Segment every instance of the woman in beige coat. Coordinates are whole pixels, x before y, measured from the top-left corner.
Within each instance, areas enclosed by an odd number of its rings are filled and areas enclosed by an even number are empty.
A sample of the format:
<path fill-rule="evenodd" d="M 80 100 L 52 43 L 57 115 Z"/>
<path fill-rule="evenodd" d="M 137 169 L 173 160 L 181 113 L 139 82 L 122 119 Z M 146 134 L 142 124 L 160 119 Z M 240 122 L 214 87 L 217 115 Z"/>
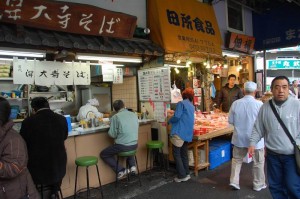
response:
<path fill-rule="evenodd" d="M 34 199 L 38 199 L 39 195 L 34 185 L 30 174 L 27 168 L 27 163 L 28 159 L 27 150 L 25 142 L 19 134 L 12 128 L 14 124 L 13 121 L 9 120 L 10 112 L 11 108 L 7 100 L 1 97 L 0 98 L 0 199 L 23 199 L 27 198 Z"/>

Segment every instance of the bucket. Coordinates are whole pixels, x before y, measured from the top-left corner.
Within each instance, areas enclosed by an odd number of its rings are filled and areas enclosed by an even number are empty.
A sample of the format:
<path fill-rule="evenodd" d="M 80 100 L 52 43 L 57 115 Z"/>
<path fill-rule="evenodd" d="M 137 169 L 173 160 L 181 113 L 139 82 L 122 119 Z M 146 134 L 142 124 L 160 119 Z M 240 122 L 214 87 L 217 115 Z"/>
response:
<path fill-rule="evenodd" d="M 15 105 L 13 105 L 12 104 L 11 109 L 10 119 L 16 119 L 18 115 L 19 111 L 19 106 Z"/>
<path fill-rule="evenodd" d="M 68 126 L 68 132 L 71 132 L 72 130 L 71 122 L 71 118 L 70 115 L 64 115 L 66 119 Z"/>

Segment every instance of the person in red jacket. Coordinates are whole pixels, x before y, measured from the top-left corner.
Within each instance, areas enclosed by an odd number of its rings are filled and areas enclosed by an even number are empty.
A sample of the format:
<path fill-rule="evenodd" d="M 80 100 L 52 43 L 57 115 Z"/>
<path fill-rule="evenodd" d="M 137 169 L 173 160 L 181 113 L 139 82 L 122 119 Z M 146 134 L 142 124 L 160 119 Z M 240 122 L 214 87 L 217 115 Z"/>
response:
<path fill-rule="evenodd" d="M 14 124 L 12 120 L 9 119 L 11 110 L 9 103 L 6 99 L 0 97 L 0 162 L 0 199 L 18 199 L 25 198 L 36 199 L 40 197 L 35 187 L 30 174 L 27 168 L 28 155 L 27 154 L 26 143 L 19 134 L 12 128 Z"/>

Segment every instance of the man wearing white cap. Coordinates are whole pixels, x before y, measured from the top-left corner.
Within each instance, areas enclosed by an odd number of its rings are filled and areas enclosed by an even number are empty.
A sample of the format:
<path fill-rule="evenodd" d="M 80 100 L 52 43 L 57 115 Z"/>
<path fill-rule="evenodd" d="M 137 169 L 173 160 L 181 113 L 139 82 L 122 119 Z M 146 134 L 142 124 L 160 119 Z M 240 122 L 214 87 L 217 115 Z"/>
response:
<path fill-rule="evenodd" d="M 241 99 L 235 101 L 230 108 L 228 120 L 230 124 L 234 125 L 234 130 L 232 138 L 233 150 L 233 156 L 232 161 L 230 181 L 230 185 L 233 189 L 238 190 L 240 189 L 239 182 L 239 178 L 241 167 L 243 162 L 243 158 L 247 155 L 248 149 L 250 142 L 250 138 L 255 120 L 263 103 L 259 101 L 254 98 L 257 88 L 257 84 L 253 82 L 249 81 L 244 84 L 244 88 L 245 96 Z M 264 140 L 263 138 L 256 144 L 255 152 L 252 157 L 254 162 L 252 171 L 253 173 L 253 188 L 256 192 L 266 188 L 265 180 L 264 167 L 265 158 L 264 157 Z"/>
<path fill-rule="evenodd" d="M 83 119 L 90 119 L 96 117 L 96 118 L 101 117 L 103 117 L 103 114 L 98 111 L 97 106 L 99 106 L 99 102 L 96 98 L 88 100 L 87 104 L 81 107 L 80 108 L 77 117 L 77 121 L 79 121 Z"/>

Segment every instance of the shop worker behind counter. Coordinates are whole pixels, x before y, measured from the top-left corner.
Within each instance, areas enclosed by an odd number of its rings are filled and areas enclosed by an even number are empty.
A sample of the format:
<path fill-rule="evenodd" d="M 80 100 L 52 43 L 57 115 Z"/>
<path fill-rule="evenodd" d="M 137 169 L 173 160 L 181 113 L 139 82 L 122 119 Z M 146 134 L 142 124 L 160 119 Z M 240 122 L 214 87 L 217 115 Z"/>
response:
<path fill-rule="evenodd" d="M 265 137 L 267 169 L 267 176 L 269 184 L 269 188 L 272 196 L 275 199 L 300 199 L 300 176 L 296 171 L 296 164 L 293 145 L 281 126 L 273 112 L 268 101 L 261 106 L 257 119 L 256 119 L 250 139 L 250 146 L 248 150 L 250 154 L 254 153 L 255 146 L 261 138 Z M 289 96 L 289 81 L 287 77 L 283 76 L 279 76 L 274 78 L 271 84 L 271 90 L 273 95 L 272 102 L 274 104 L 275 108 L 283 122 L 298 145 L 300 144 L 300 102 L 294 98 Z"/>
<path fill-rule="evenodd" d="M 217 98 L 217 106 L 216 104 L 217 111 L 222 105 L 222 111 L 225 112 L 229 112 L 231 106 L 234 101 L 243 97 L 243 93 L 241 89 L 235 84 L 236 78 L 237 77 L 233 74 L 230 74 L 228 77 L 228 83 L 223 87 L 222 88 Z"/>
<path fill-rule="evenodd" d="M 63 178 L 66 172 L 66 167 L 67 157 L 64 142 L 67 138 L 68 134 L 68 129 L 67 122 L 64 116 L 55 113 L 49 108 L 49 104 L 46 98 L 42 97 L 36 97 L 31 102 L 31 106 L 33 111 L 33 115 L 25 119 L 22 123 L 20 131 L 21 136 L 23 137 L 27 144 L 28 153 L 29 159 L 28 164 L 28 168 L 36 185 L 51 186 L 52 190 L 51 195 L 56 194 L 61 184 Z"/>
<path fill-rule="evenodd" d="M 108 147 L 101 151 L 100 156 L 106 164 L 108 164 L 115 172 L 117 166 L 118 177 L 119 179 L 125 176 L 126 172 L 125 168 L 124 168 L 117 164 L 115 157 L 115 155 L 121 152 L 133 150 L 137 148 L 138 135 L 138 131 L 139 125 L 138 118 L 136 114 L 126 109 L 123 100 L 117 100 L 113 102 L 113 107 L 116 112 L 110 119 L 110 128 L 108 132 L 109 136 L 114 139 L 114 145 Z M 130 168 L 130 172 L 136 174 L 136 168 L 133 156 L 127 158 Z"/>
<path fill-rule="evenodd" d="M 31 199 L 38 199 L 39 195 L 34 185 L 31 177 L 29 172 L 27 168 L 27 164 L 28 158 L 27 153 L 26 144 L 20 135 L 12 128 L 14 124 L 9 118 L 11 110 L 9 103 L 6 99 L 0 97 L 0 162 L 0 199 L 17 199 L 29 197 Z"/>

